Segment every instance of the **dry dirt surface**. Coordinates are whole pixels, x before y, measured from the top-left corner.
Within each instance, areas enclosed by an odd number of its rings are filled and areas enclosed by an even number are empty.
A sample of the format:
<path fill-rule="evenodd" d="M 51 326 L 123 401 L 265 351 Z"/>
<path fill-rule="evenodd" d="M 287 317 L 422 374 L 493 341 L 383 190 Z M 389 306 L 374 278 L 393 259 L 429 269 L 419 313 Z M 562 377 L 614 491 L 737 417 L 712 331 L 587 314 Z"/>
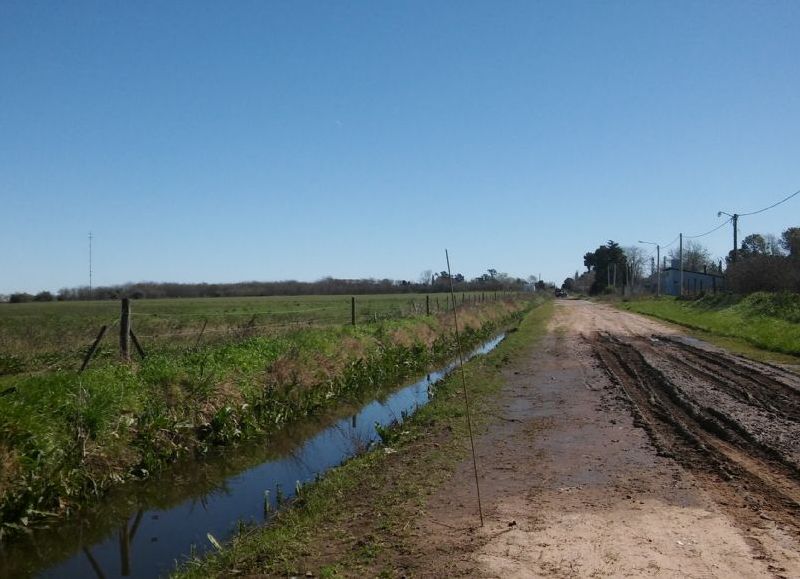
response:
<path fill-rule="evenodd" d="M 800 377 L 787 369 L 753 362 L 684 336 L 662 324 L 603 305 L 571 300 L 559 302 L 547 338 L 529 360 L 507 370 L 507 383 L 492 427 L 476 440 L 485 525 L 479 527 L 472 462 L 464 462 L 454 477 L 432 498 L 415 534 L 419 556 L 410 570 L 416 576 L 547 577 L 800 577 Z"/>

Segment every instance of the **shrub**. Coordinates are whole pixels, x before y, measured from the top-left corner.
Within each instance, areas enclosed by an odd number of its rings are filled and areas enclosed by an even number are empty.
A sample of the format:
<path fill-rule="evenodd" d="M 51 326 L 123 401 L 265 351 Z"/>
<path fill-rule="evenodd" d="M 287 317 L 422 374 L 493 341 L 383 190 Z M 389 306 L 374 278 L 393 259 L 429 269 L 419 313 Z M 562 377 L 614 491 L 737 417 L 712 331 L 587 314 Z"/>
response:
<path fill-rule="evenodd" d="M 727 278 L 728 288 L 737 294 L 748 294 L 760 291 L 773 292 L 800 292 L 800 261 L 779 256 L 762 255 L 764 256 L 755 256 L 730 264 L 727 271 Z"/>
<path fill-rule="evenodd" d="M 24 303 L 33 301 L 33 296 L 30 294 L 22 292 L 23 293 L 14 293 L 10 295 L 9 300 L 10 303 Z"/>

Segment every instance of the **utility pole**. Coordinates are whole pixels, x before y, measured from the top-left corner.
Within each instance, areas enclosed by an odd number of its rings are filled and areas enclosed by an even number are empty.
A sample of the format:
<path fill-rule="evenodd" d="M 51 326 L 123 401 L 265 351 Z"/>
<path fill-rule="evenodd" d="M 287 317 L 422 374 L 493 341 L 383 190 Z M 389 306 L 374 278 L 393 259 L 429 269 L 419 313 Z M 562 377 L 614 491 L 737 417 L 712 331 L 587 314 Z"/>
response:
<path fill-rule="evenodd" d="M 735 262 L 737 261 L 738 249 L 738 222 L 739 214 L 736 213 L 732 214 L 722 211 L 718 211 L 718 217 L 722 215 L 726 215 L 731 217 L 731 221 L 733 225 L 733 242 L 732 261 Z"/>
<path fill-rule="evenodd" d="M 683 288 L 684 284 L 683 279 L 683 274 L 684 270 L 683 263 L 683 234 L 681 233 L 679 234 L 680 240 L 679 250 L 680 272 L 679 280 L 680 286 L 680 290 L 679 295 L 682 297 L 684 294 Z"/>
<path fill-rule="evenodd" d="M 657 297 L 660 297 L 661 293 L 660 272 L 661 271 L 660 267 L 661 266 L 657 267 Z M 660 263 L 660 246 L 661 245 L 657 244 L 657 263 L 661 264 Z"/>
<path fill-rule="evenodd" d="M 644 244 L 656 245 L 657 254 L 656 261 L 656 284 L 657 286 L 656 293 L 659 298 L 661 294 L 660 289 L 661 284 L 660 281 L 661 261 L 660 260 L 660 244 L 654 242 L 644 241 L 639 240 L 639 243 Z"/>
<path fill-rule="evenodd" d="M 93 236 L 91 230 L 88 235 L 89 243 L 89 298 L 92 299 L 92 274 L 93 276 L 92 267 L 92 244 Z"/>

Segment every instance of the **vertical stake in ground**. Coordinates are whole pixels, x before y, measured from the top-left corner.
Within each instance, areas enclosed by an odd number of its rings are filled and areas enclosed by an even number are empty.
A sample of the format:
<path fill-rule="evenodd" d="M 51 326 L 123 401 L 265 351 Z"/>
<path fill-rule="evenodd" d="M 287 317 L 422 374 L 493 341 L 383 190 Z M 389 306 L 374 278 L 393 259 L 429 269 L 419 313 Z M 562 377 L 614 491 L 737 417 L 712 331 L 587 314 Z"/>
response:
<path fill-rule="evenodd" d="M 450 265 L 449 254 L 446 248 L 445 252 L 448 271 L 448 275 L 450 282 L 450 291 L 453 308 L 453 313 L 456 339 L 459 358 L 459 365 L 462 382 L 462 386 L 465 405 L 466 416 L 470 441 L 476 487 L 478 508 L 481 527 L 484 523 L 481 500 L 479 480 L 477 463 L 471 419 L 469 399 L 463 365 L 463 354 L 460 339 L 456 306 L 456 301 Z M 462 294 L 462 304 L 463 302 L 463 292 Z"/>
<path fill-rule="evenodd" d="M 351 325 L 355 326 L 356 324 L 356 318 L 355 301 L 355 297 L 351 297 Z"/>
<path fill-rule="evenodd" d="M 129 298 L 123 298 L 121 302 L 120 333 L 119 337 L 120 353 L 121 360 L 126 362 L 130 360 L 130 334 L 131 330 L 130 319 L 130 303 Z"/>
<path fill-rule="evenodd" d="M 429 316 L 430 316 L 430 296 L 428 295 L 426 295 L 426 315 Z"/>

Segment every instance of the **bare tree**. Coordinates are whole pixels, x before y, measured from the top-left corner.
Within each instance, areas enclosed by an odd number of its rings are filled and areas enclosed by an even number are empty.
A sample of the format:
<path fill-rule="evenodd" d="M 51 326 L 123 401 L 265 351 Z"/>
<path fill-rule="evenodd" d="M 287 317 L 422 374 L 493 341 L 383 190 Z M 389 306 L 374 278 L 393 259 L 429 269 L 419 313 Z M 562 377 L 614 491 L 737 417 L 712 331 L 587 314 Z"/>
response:
<path fill-rule="evenodd" d="M 786 255 L 781 245 L 781 241 L 779 237 L 773 234 L 766 234 L 764 236 L 767 254 L 768 255 L 777 256 L 781 256 Z"/>
<path fill-rule="evenodd" d="M 692 240 L 689 240 L 684 243 L 683 250 L 683 269 L 686 271 L 702 271 L 704 266 L 714 265 L 710 252 L 700 243 Z M 677 260 L 680 258 L 680 252 L 678 248 L 672 248 L 669 253 L 670 259 Z"/>
<path fill-rule="evenodd" d="M 645 274 L 646 258 L 646 253 L 643 248 L 636 246 L 631 246 L 623 248 L 626 258 L 629 273 L 632 283 L 643 278 Z"/>

